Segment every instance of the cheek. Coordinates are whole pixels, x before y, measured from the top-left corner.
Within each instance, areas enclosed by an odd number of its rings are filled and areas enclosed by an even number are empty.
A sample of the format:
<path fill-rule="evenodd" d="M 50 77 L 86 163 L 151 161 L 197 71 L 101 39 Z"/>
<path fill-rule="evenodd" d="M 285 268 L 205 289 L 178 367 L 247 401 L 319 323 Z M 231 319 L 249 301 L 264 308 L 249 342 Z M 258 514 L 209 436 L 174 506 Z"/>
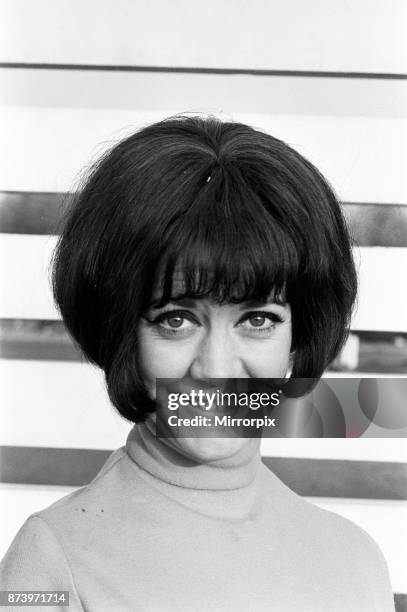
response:
<path fill-rule="evenodd" d="M 169 340 L 165 340 L 141 331 L 139 338 L 139 360 L 144 380 L 149 383 L 155 383 L 155 378 L 181 378 L 186 375 L 192 358 L 192 349 L 184 343 Z"/>
<path fill-rule="evenodd" d="M 289 367 L 290 352 L 291 346 L 291 333 L 285 333 L 269 342 L 267 341 L 257 343 L 256 350 L 247 351 L 245 359 L 246 367 L 249 374 L 252 378 L 284 378 Z"/>

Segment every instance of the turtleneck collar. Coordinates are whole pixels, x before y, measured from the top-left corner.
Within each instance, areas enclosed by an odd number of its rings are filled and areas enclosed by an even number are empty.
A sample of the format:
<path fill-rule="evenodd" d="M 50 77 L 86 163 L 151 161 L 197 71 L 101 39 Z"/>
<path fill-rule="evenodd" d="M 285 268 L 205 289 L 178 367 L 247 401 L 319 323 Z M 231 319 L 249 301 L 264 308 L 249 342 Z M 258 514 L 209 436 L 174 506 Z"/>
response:
<path fill-rule="evenodd" d="M 206 463 L 200 463 L 182 454 L 182 452 L 170 445 L 169 441 L 156 437 L 149 424 L 138 424 L 130 431 L 126 444 L 126 452 L 135 463 L 151 475 L 165 482 L 179 487 L 200 490 L 232 490 L 247 487 L 253 482 L 261 466 L 260 443 L 260 439 L 247 439 L 247 443 L 236 453 L 230 457 Z"/>

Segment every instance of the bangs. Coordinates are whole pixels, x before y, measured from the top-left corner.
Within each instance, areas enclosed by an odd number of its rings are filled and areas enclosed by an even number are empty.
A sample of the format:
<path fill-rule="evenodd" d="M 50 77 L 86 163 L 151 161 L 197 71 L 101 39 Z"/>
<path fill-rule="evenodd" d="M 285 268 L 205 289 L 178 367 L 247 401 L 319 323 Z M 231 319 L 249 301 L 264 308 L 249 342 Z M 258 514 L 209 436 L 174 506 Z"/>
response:
<path fill-rule="evenodd" d="M 217 303 L 264 302 L 273 297 L 284 302 L 290 286 L 295 282 L 299 272 L 301 257 L 298 251 L 298 234 L 296 243 L 288 227 L 283 225 L 278 214 L 272 215 L 273 204 L 263 202 L 253 189 L 242 181 L 232 181 L 221 172 L 211 176 L 189 207 L 170 222 L 167 228 L 165 244 L 159 263 L 158 296 L 154 301 L 160 308 L 171 301 L 183 298 L 210 298 Z"/>

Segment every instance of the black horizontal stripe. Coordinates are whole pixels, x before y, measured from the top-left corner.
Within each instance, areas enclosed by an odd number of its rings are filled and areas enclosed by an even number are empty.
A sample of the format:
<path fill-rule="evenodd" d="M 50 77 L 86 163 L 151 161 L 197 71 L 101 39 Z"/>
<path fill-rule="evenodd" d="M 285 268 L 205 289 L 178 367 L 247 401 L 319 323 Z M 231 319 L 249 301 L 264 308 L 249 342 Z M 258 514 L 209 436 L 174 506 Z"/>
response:
<path fill-rule="evenodd" d="M 407 612 L 407 594 L 394 593 L 394 598 L 395 608 L 396 612 Z"/>
<path fill-rule="evenodd" d="M 70 201 L 70 194 L 43 192 L 16 192 L 2 191 L 0 195 L 0 231 L 4 233 L 27 234 L 36 234 L 40 235 L 61 233 L 63 211 Z M 353 238 L 359 246 L 392 246 L 403 247 L 407 246 L 407 205 L 343 202 L 344 213 L 348 221 Z"/>
<path fill-rule="evenodd" d="M 64 329 L 61 321 L 17 320 L 8 319 L 0 321 L 0 359 L 11 359 L 49 361 L 72 361 L 76 362 L 84 360 L 83 356 Z"/>
<path fill-rule="evenodd" d="M 219 74 L 226 75 L 236 75 L 306 77 L 337 78 L 376 79 L 401 80 L 407 80 L 407 74 L 401 73 L 362 72 L 348 71 L 291 70 L 271 69 L 237 68 L 221 68 L 174 66 L 148 66 L 136 65 L 61 63 L 15 62 L 0 62 L 0 68 L 25 69 L 39 69 L 97 71 L 124 72 L 148 72 L 171 73 Z"/>
<path fill-rule="evenodd" d="M 87 484 L 97 473 L 112 452 L 104 450 L 85 449 L 34 447 L 0 446 L 0 482 L 7 483 L 40 485 L 79 486 Z"/>
<path fill-rule="evenodd" d="M 302 496 L 369 499 L 407 500 L 407 465 L 403 463 L 315 459 L 281 458 L 263 457 L 263 461 L 286 485 Z M 109 456 L 112 451 L 88 449 L 1 446 L 0 451 L 0 481 L 4 483 L 70 486 L 82 486 L 88 483 L 97 473 Z"/>
<path fill-rule="evenodd" d="M 360 330 L 352 329 L 352 335 L 359 337 L 358 360 L 358 364 L 354 370 L 359 372 L 403 374 L 407 373 L 407 333 L 403 332 L 391 332 L 370 330 Z M 330 371 L 345 372 L 350 370 L 343 364 L 340 353 L 337 358 L 329 367 Z"/>
<path fill-rule="evenodd" d="M 407 206 L 390 204 L 358 203 L 353 203 L 345 202 L 343 205 L 343 210 L 349 226 L 353 239 L 358 246 L 373 246 L 396 247 L 403 247 L 407 246 Z"/>
<path fill-rule="evenodd" d="M 279 458 L 263 457 L 263 462 L 288 486 L 297 493 L 304 496 L 375 499 L 382 499 L 403 500 L 407 499 L 407 464 L 401 463 L 319 459 Z"/>
<path fill-rule="evenodd" d="M 18 192 L 4 191 L 0 193 L 0 232 L 5 233 L 47 235 L 60 233 L 60 225 L 62 221 L 64 206 L 70 202 L 69 194 L 44 192 Z"/>

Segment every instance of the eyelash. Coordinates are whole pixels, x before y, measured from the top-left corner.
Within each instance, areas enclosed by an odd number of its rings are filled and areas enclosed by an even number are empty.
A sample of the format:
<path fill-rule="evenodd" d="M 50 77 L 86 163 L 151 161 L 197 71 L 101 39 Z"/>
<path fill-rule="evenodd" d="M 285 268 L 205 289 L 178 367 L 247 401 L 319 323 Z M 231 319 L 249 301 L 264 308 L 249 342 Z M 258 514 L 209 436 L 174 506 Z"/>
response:
<path fill-rule="evenodd" d="M 160 314 L 154 319 L 144 318 L 150 325 L 159 329 L 159 333 L 167 337 L 181 337 L 189 335 L 191 328 L 184 329 L 163 327 L 161 324 L 170 318 L 177 317 L 184 319 L 196 324 L 198 326 L 202 326 L 190 312 L 181 310 L 170 310 Z M 254 327 L 245 330 L 250 334 L 254 332 L 255 335 L 258 335 L 268 333 L 274 329 L 276 323 L 282 323 L 283 319 L 278 314 L 267 311 L 250 311 L 241 318 L 237 326 L 241 325 L 245 321 L 253 317 L 263 317 L 273 322 L 273 326 L 266 328 L 258 328 Z"/>

